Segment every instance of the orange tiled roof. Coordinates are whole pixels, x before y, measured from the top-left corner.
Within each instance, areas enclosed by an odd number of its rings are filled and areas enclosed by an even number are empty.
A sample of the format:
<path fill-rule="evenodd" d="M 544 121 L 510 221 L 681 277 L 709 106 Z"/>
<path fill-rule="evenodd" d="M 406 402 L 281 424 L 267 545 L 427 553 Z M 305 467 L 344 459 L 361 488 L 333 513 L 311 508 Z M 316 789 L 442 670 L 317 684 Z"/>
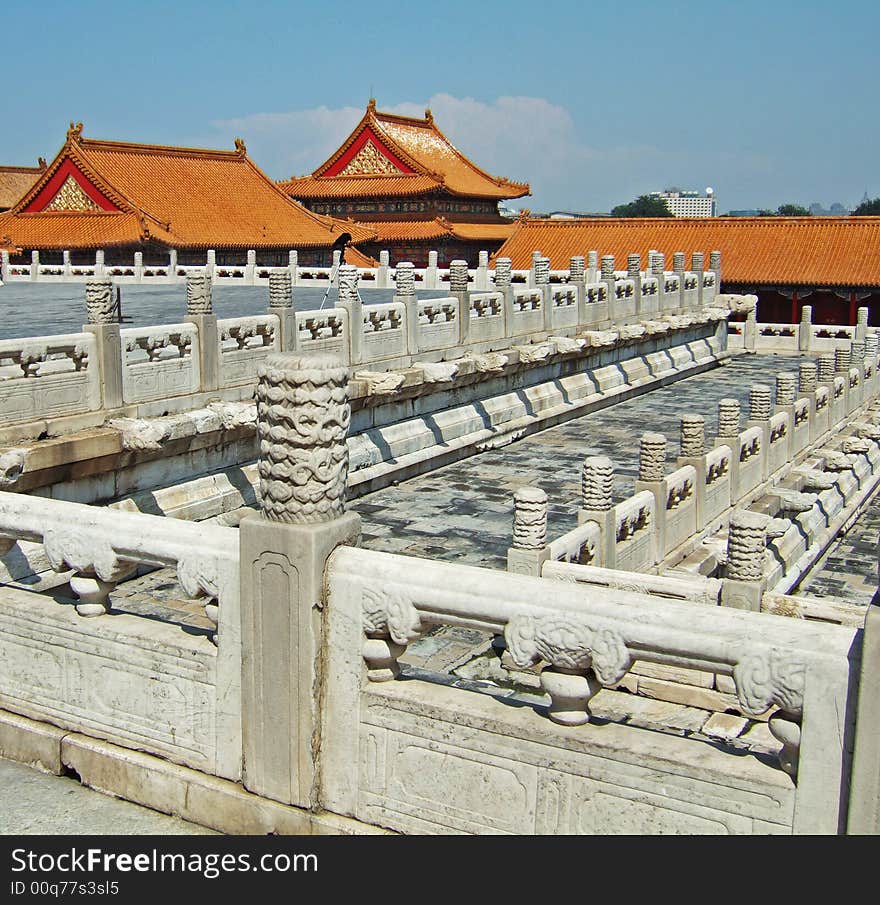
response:
<path fill-rule="evenodd" d="M 70 128 L 65 145 L 40 179 L 3 219 L 2 232 L 20 247 L 69 248 L 119 245 L 154 240 L 175 248 L 330 247 L 342 233 L 350 233 L 354 242 L 370 240 L 375 229 L 314 214 L 287 197 L 248 157 L 243 141 L 237 139 L 235 151 L 218 151 L 83 139 L 80 124 Z M 65 189 L 70 189 L 75 209 L 51 210 Z"/>
<path fill-rule="evenodd" d="M 284 190 L 296 198 L 306 199 L 408 195 L 434 190 L 440 190 L 454 195 L 501 200 L 520 197 L 530 193 L 529 185 L 491 176 L 462 154 L 437 127 L 430 112 L 426 111 L 425 119 L 405 117 L 377 111 L 372 99 L 362 119 L 339 149 L 309 176 L 283 183 Z"/>
<path fill-rule="evenodd" d="M 571 255 L 586 255 L 589 250 L 598 250 L 601 255 L 614 254 L 619 269 L 625 268 L 627 253 L 641 253 L 644 268 L 650 248 L 666 254 L 667 267 L 671 267 L 673 252 L 686 252 L 689 266 L 691 252 L 704 251 L 707 265 L 710 251 L 722 251 L 722 278 L 725 283 L 827 286 L 880 286 L 880 217 L 723 217 L 719 218 L 605 218 L 566 220 L 518 220 L 515 231 L 494 256 L 511 258 L 514 269 L 530 268 L 532 251 L 538 250 L 550 258 L 552 269 L 567 269 Z"/>
<path fill-rule="evenodd" d="M 429 220 L 408 220 L 380 221 L 371 223 L 378 231 L 376 242 L 386 242 L 439 239 L 452 237 L 472 241 L 486 240 L 491 242 L 503 241 L 509 237 L 515 228 L 514 223 L 494 223 L 452 222 L 443 217 L 437 217 Z"/>
<path fill-rule="evenodd" d="M 16 203 L 33 185 L 46 168 L 45 161 L 41 161 L 41 166 L 34 167 L 0 166 L 0 211 L 13 207 Z"/>

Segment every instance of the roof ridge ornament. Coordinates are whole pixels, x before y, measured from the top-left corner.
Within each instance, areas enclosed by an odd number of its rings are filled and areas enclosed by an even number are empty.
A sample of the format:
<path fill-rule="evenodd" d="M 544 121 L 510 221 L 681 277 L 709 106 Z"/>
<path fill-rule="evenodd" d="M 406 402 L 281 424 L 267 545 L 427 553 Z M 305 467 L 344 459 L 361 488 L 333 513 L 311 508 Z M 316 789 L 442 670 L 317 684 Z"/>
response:
<path fill-rule="evenodd" d="M 369 112 L 376 113 L 376 99 L 373 97 L 371 97 L 368 102 L 367 108 Z"/>
<path fill-rule="evenodd" d="M 243 157 L 247 152 L 245 141 L 240 137 L 234 137 L 234 145 L 237 152 Z"/>
<path fill-rule="evenodd" d="M 42 157 L 38 157 L 38 165 L 41 170 L 47 169 L 47 163 L 46 158 Z"/>
<path fill-rule="evenodd" d="M 83 123 L 81 122 L 75 123 L 71 120 L 67 135 L 67 141 L 80 141 L 82 137 Z"/>
<path fill-rule="evenodd" d="M 425 112 L 425 118 L 426 122 L 433 124 L 434 120 L 432 112 L 430 107 L 426 107 Z"/>

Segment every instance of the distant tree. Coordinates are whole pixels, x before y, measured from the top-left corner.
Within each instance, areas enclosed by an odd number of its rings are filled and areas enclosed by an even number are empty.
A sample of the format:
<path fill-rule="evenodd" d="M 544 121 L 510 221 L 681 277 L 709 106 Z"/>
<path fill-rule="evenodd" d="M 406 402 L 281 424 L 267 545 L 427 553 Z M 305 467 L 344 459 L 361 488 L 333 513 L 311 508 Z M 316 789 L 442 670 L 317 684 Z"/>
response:
<path fill-rule="evenodd" d="M 611 211 L 611 216 L 616 217 L 669 217 L 673 216 L 663 199 L 646 195 L 641 195 L 634 201 L 614 207 Z"/>
<path fill-rule="evenodd" d="M 853 212 L 854 215 L 861 216 L 872 216 L 880 215 L 880 197 L 863 201 L 857 206 Z"/>
<path fill-rule="evenodd" d="M 766 217 L 771 216 L 777 216 L 776 212 L 770 209 L 759 209 L 758 216 Z"/>
<path fill-rule="evenodd" d="M 779 206 L 776 212 L 777 216 L 786 216 L 790 217 L 797 216 L 801 217 L 806 216 L 811 216 L 811 211 L 803 206 L 789 203 L 790 204 L 784 204 Z"/>

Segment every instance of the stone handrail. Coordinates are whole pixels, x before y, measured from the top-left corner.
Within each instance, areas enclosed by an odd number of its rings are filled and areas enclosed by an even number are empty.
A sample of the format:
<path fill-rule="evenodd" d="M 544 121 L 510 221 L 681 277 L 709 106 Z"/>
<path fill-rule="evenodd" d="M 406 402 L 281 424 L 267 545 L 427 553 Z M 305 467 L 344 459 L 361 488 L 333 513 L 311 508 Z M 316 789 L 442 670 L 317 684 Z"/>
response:
<path fill-rule="evenodd" d="M 107 596 L 118 581 L 130 576 L 137 565 L 174 566 L 183 591 L 191 598 L 207 598 L 206 614 L 217 624 L 217 605 L 222 597 L 224 582 L 228 582 L 230 568 L 237 573 L 238 535 L 235 529 L 137 513 L 131 513 L 80 504 L 0 491 L 0 535 L 4 555 L 18 541 L 40 542 L 54 571 L 73 571 L 78 576 L 70 581 L 76 595 L 88 599 L 78 607 L 82 615 L 99 615 L 107 610 Z"/>
<path fill-rule="evenodd" d="M 368 678 L 378 681 L 394 678 L 385 665 L 401 656 L 405 646 L 432 625 L 454 625 L 503 635 L 512 661 L 522 669 L 544 661 L 541 685 L 550 698 L 549 718 L 571 727 L 589 722 L 589 701 L 600 688 L 618 684 L 637 660 L 731 676 L 742 712 L 758 716 L 777 706 L 770 725 L 785 742 L 780 758 L 783 769 L 796 777 L 801 814 L 794 817 L 811 823 L 814 832 L 838 832 L 839 790 L 848 770 L 845 740 L 852 720 L 849 686 L 858 680 L 850 657 L 860 630 L 670 600 L 656 600 L 644 594 L 606 588 L 601 595 L 561 581 L 548 596 L 540 579 L 345 547 L 332 554 L 327 573 L 330 604 L 348 612 L 360 609 L 365 634 L 363 647 Z"/>
<path fill-rule="evenodd" d="M 596 522 L 587 522 L 560 536 L 549 544 L 549 557 L 551 561 L 571 563 L 571 562 L 584 563 L 592 562 L 601 541 L 601 532 Z"/>

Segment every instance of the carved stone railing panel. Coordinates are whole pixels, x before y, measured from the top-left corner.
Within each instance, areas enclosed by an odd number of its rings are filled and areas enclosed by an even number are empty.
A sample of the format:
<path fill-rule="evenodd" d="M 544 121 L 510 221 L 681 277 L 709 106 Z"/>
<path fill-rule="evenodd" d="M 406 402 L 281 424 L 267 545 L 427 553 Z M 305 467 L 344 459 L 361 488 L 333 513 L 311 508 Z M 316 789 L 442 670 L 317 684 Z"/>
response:
<path fill-rule="evenodd" d="M 403 356 L 407 355 L 406 306 L 402 303 L 389 303 L 378 305 L 367 305 L 363 307 L 363 362 L 375 361 Z"/>
<path fill-rule="evenodd" d="M 98 371 L 96 339 L 92 333 L 76 333 L 40 338 L 26 338 L 0 341 L 0 419 L 6 423 L 23 422 L 42 418 L 55 417 L 97 410 L 101 408 L 100 376 Z"/>
<path fill-rule="evenodd" d="M 123 396 L 126 403 L 140 402 L 198 392 L 200 388 L 200 370 L 196 344 L 200 341 L 196 324 L 184 323 L 147 328 L 129 328 L 120 331 L 123 360 Z"/>
<path fill-rule="evenodd" d="M 720 445 L 706 454 L 706 470 L 703 520 L 705 524 L 709 524 L 723 514 L 731 506 L 731 482 L 730 467 L 733 453 L 730 446 Z"/>
<path fill-rule="evenodd" d="M 513 290 L 511 335 L 519 335 L 532 332 L 538 332 L 542 330 L 544 325 L 543 298 L 542 292 L 537 289 L 518 289 Z"/>
<path fill-rule="evenodd" d="M 349 327 L 348 312 L 340 307 L 315 311 L 296 312 L 296 348 L 303 353 L 319 352 L 335 354 L 343 361 L 347 361 L 349 354 Z"/>
<path fill-rule="evenodd" d="M 601 538 L 601 532 L 599 526 L 594 522 L 586 522 L 560 536 L 549 544 L 550 559 L 557 562 L 576 563 L 587 565 L 595 561 Z"/>
<path fill-rule="evenodd" d="M 280 349 L 279 320 L 274 314 L 261 316 L 219 320 L 217 324 L 220 349 L 220 387 L 235 386 L 255 382 L 257 366 L 272 352 Z"/>
<path fill-rule="evenodd" d="M 417 306 L 419 323 L 418 328 L 419 351 L 429 351 L 453 347 L 457 345 L 460 331 L 459 320 L 459 298 L 450 297 L 418 301 Z"/>
<path fill-rule="evenodd" d="M 504 635 L 511 660 L 522 668 L 544 663 L 542 685 L 551 700 L 547 716 L 570 727 L 589 722 L 589 701 L 600 687 L 618 684 L 636 660 L 730 675 L 741 713 L 769 716 L 779 724 L 770 730 L 783 742 L 782 768 L 796 775 L 797 795 L 812 804 L 811 827 L 837 832 L 842 784 L 848 758 L 846 747 L 848 697 L 855 692 L 851 652 L 859 629 L 712 606 L 695 606 L 691 599 L 669 599 L 644 588 L 621 590 L 608 585 L 598 594 L 590 581 L 581 587 L 576 576 L 557 582 L 549 595 L 542 579 L 424 560 L 414 569 L 412 558 L 346 547 L 338 549 L 329 563 L 328 581 L 331 610 L 358 608 L 366 636 L 385 631 L 395 644 L 404 644 L 431 626 L 452 625 Z M 569 573 L 604 571 L 550 562 L 545 571 Z M 638 576 L 646 582 L 665 580 L 651 576 Z M 462 697 L 460 707 L 467 708 L 467 697 Z"/>
<path fill-rule="evenodd" d="M 630 571 L 644 571 L 652 567 L 656 561 L 656 549 L 655 526 L 656 522 L 655 497 L 650 491 L 643 491 L 614 506 L 615 521 L 616 567 Z"/>

